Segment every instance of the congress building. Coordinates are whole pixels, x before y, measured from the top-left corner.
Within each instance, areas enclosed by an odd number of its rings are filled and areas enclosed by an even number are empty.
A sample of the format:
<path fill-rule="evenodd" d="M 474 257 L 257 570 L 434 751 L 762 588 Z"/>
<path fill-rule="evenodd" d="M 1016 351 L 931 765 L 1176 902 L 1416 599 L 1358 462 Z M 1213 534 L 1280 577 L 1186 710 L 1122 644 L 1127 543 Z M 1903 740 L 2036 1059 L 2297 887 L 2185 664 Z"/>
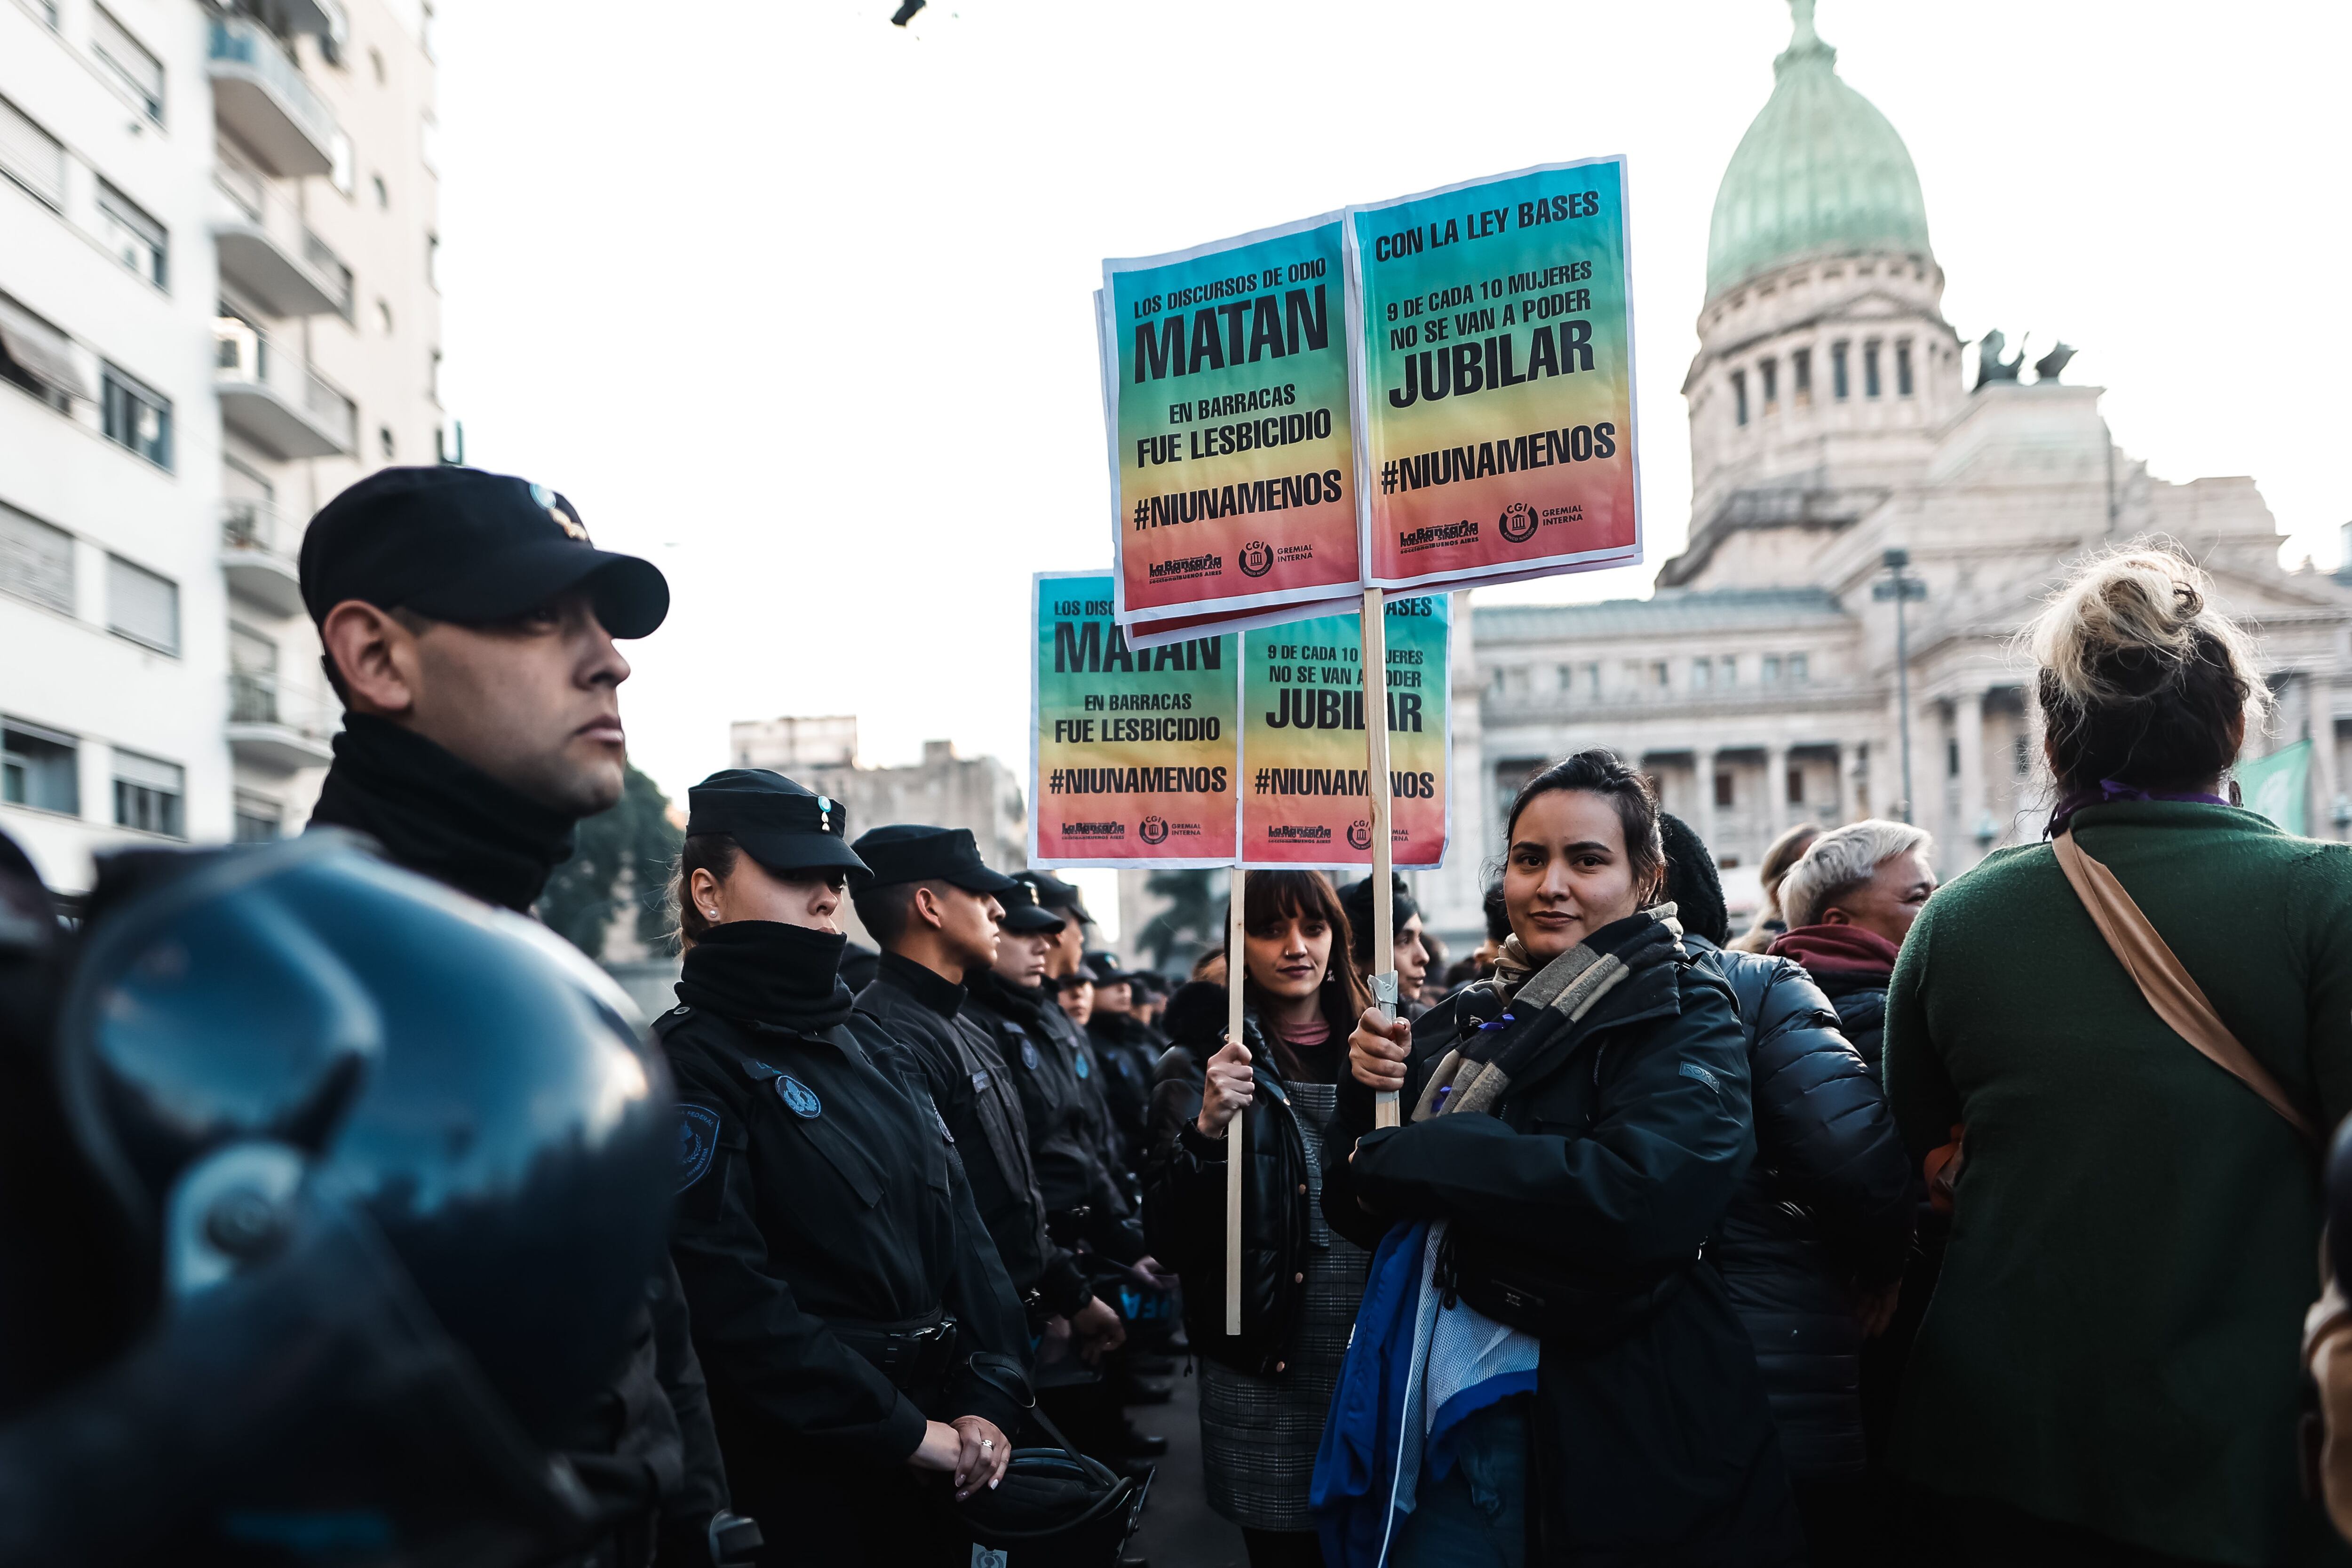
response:
<path fill-rule="evenodd" d="M 1694 498 L 1687 548 L 1662 565 L 1653 597 L 1568 606 L 1483 606 L 1457 618 L 1454 839 L 1447 869 L 1422 879 L 1422 902 L 1457 957 L 1477 940 L 1479 885 L 1499 853 L 1503 807 L 1524 777 L 1565 752 L 1603 744 L 1637 762 L 1717 852 L 1735 909 L 1755 902 L 1757 858 L 1783 826 L 1907 814 L 1935 834 L 1945 875 L 2040 833 L 2051 799 L 2012 638 L 2072 560 L 2148 533 L 2177 539 L 2216 576 L 2226 607 L 2253 623 L 2281 705 L 2278 722 L 2250 754 L 2311 742 L 2302 809 L 2309 833 L 2342 837 L 2348 819 L 2337 743 L 2352 639 L 2352 592 L 2329 574 L 2282 570 L 2274 521 L 2251 478 L 2163 482 L 2115 444 L 2100 412 L 2101 389 L 2063 382 L 2063 348 L 2028 366 L 1993 334 L 1968 348 L 1940 310 L 1944 283 L 1912 159 L 1888 119 L 1836 75 L 1835 52 L 1814 33 L 1811 0 L 1796 0 L 1797 24 L 1768 100 L 1730 158 L 1713 208 L 1699 351 L 1685 377 Z"/>

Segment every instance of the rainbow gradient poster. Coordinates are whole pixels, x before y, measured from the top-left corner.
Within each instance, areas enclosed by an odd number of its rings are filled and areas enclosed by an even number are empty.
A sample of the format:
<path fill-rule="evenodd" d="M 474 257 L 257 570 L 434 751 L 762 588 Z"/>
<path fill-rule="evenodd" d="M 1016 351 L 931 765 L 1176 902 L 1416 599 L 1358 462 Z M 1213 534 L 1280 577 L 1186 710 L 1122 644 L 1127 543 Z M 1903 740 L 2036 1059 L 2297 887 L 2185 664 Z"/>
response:
<path fill-rule="evenodd" d="M 1633 563 L 1643 558 L 1634 433 L 1633 357 L 1624 159 L 1609 157 L 1532 168 L 1347 211 L 1350 288 L 1359 294 L 1356 373 L 1361 410 L 1358 475 L 1366 583 L 1392 590 L 1490 584 Z"/>
<path fill-rule="evenodd" d="M 1342 215 L 1330 214 L 1160 256 L 1105 261 L 1097 310 L 1112 490 L 1116 618 L 1132 642 L 1179 634 L 1207 623 L 1231 626 L 1339 603 L 1361 590 Z"/>
<path fill-rule="evenodd" d="M 1150 865 L 1177 868 L 1231 866 L 1236 854 L 1239 635 L 1208 635 L 1146 649 L 1130 646 L 1115 618 L 1113 577 L 1094 574 L 1037 574 L 1033 580 L 1033 717 L 1029 864 L 1037 868 Z"/>
<path fill-rule="evenodd" d="M 1360 616 L 1349 614 L 1297 621 L 1244 634 L 1241 747 L 1242 864 L 1257 868 L 1286 867 L 1362 868 L 1371 864 Z M 1385 621 L 1393 864 L 1402 869 L 1441 866 L 1447 842 L 1451 716 L 1448 677 L 1449 598 L 1444 594 L 1388 600 Z"/>

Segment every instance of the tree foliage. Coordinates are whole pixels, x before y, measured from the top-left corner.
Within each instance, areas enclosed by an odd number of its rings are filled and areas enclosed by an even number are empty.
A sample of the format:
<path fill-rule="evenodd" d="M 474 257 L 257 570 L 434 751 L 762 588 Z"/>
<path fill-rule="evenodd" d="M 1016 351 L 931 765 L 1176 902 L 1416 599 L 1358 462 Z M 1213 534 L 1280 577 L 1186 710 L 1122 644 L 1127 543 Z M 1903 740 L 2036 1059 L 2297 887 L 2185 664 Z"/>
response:
<path fill-rule="evenodd" d="M 616 914 L 634 904 L 635 936 L 657 951 L 666 951 L 669 922 L 666 903 L 668 878 L 684 835 L 668 818 L 669 800 L 649 776 L 632 765 L 627 768 L 623 796 L 612 809 L 580 823 L 573 858 L 556 870 L 536 908 L 548 927 L 568 939 L 592 959 L 602 958 L 605 941 Z"/>
<path fill-rule="evenodd" d="M 1213 872 L 1202 868 L 1158 870 L 1150 874 L 1146 882 L 1147 892 L 1168 900 L 1167 906 L 1147 921 L 1137 936 L 1138 946 L 1150 956 L 1156 970 L 1182 972 L 1195 952 L 1219 941 L 1222 937 L 1223 901 L 1216 896 Z"/>

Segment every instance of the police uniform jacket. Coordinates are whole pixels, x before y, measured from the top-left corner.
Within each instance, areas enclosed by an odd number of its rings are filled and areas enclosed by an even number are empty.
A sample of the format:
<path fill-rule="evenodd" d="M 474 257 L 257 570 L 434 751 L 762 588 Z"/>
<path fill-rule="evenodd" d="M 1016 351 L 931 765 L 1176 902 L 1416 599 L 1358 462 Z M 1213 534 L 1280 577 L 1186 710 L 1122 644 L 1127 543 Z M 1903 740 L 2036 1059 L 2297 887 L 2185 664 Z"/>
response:
<path fill-rule="evenodd" d="M 1027 1357 L 1026 1330 L 1020 1306 L 976 1211 L 958 1152 L 908 1050 L 874 1018 L 857 1014 L 835 973 L 842 938 L 764 921 L 722 925 L 688 952 L 677 990 L 683 1005 L 657 1022 L 681 1099 L 679 1210 L 672 1244 L 730 1469 L 754 1456 L 858 1458 L 896 1468 L 919 1447 L 926 1421 L 976 1414 L 1012 1432 L 1021 1415 L 1011 1400 L 971 1373 L 965 1360 L 975 1350 Z M 864 1333 L 924 1327 L 943 1310 L 961 1323 L 961 1343 L 943 1386 L 899 1388 L 846 1339 Z"/>
<path fill-rule="evenodd" d="M 1042 987 L 1019 988 L 990 971 L 972 979 L 961 1016 L 989 1033 L 1023 1103 L 1032 1160 L 1052 1234 L 1065 1240 L 1083 1237 L 1096 1250 L 1120 1263 L 1131 1264 L 1145 1255 L 1142 1235 L 1120 1185 L 1105 1161 L 1099 1113 L 1087 1089 L 1095 1066 L 1080 1033 Z"/>
<path fill-rule="evenodd" d="M 966 987 L 899 953 L 884 952 L 875 980 L 857 995 L 856 1010 L 876 1019 L 909 1048 L 963 1159 L 978 1212 L 996 1247 L 1016 1293 L 1050 1314 L 1066 1315 L 1083 1308 L 1091 1294 L 1070 1255 L 1049 1240 L 1020 1096 L 990 1029 L 961 1016 Z"/>

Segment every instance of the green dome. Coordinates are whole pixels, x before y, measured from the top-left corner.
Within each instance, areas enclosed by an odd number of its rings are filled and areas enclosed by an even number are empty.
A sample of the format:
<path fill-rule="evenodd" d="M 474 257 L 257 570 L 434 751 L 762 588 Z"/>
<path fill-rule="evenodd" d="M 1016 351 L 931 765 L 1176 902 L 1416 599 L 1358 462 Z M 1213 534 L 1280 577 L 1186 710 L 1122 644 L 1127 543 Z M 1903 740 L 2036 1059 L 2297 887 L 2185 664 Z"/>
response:
<path fill-rule="evenodd" d="M 1719 187 L 1710 226 L 1707 279 L 1709 299 L 1783 265 L 1810 257 L 1882 251 L 1929 254 L 1923 195 L 1907 148 L 1884 114 L 1834 73 L 1835 52 L 1813 32 L 1813 0 L 1791 0 L 1796 25 L 1791 45 L 1775 60 L 1776 88 L 1733 154 Z"/>

